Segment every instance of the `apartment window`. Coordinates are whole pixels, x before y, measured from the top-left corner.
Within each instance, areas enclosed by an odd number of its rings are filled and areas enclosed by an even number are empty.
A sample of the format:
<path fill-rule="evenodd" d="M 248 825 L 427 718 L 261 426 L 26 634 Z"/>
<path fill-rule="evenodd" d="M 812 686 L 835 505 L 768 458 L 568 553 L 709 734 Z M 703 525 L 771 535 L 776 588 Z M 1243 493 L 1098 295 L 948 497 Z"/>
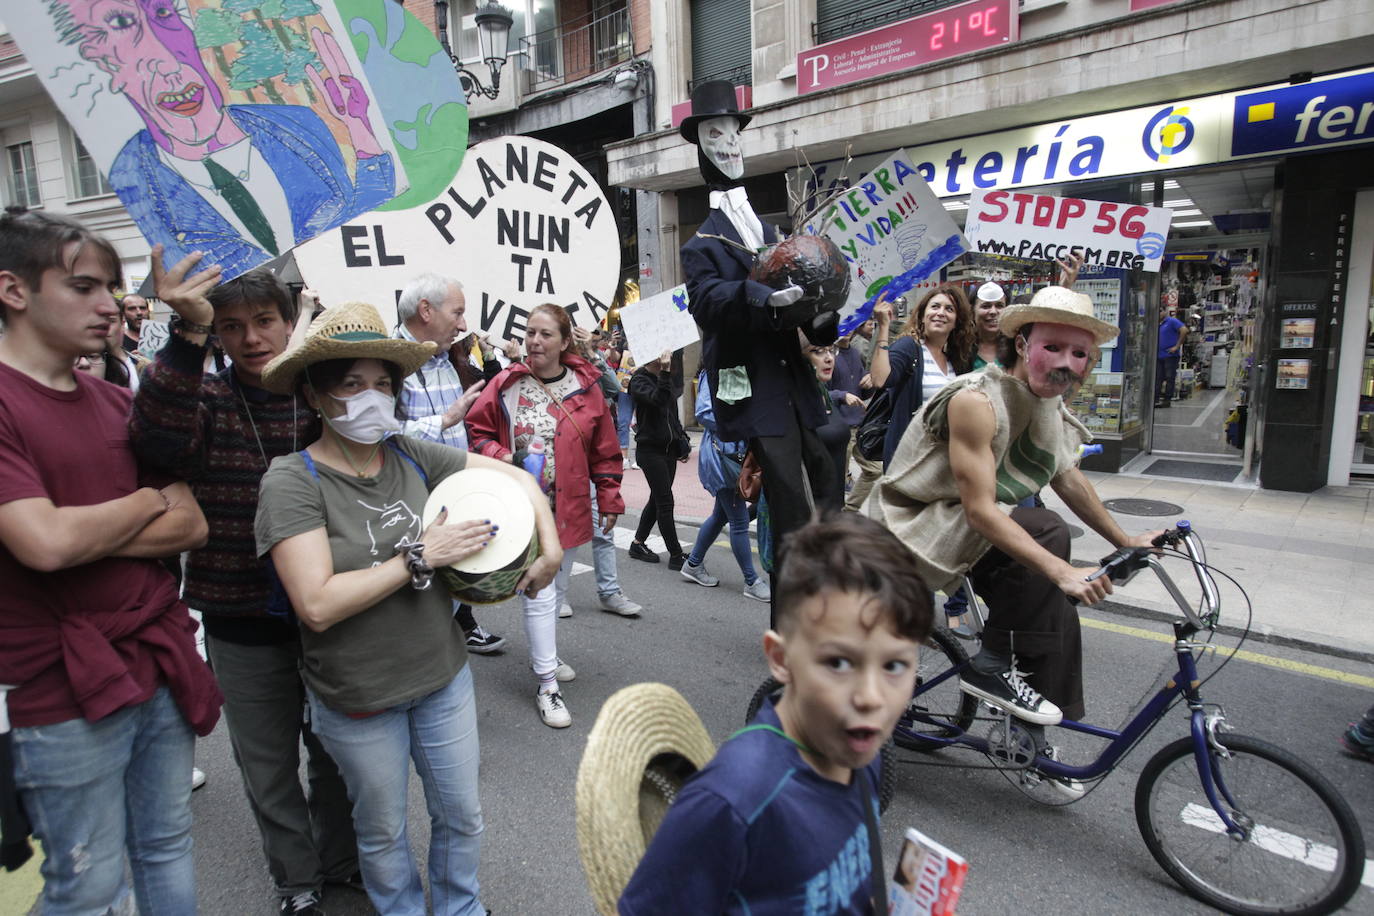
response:
<path fill-rule="evenodd" d="M 738 86 L 752 84 L 752 35 L 750 15 L 751 7 L 750 0 L 691 0 L 692 63 L 692 86 L 710 80 L 726 80 Z"/>
<path fill-rule="evenodd" d="M 6 155 L 7 173 L 10 204 L 32 208 L 41 206 L 38 178 L 32 142 L 26 141 L 6 146 Z"/>
<path fill-rule="evenodd" d="M 71 173 L 73 177 L 73 196 L 78 199 L 113 194 L 112 189 L 79 137 L 73 132 L 68 131 L 72 142 Z"/>
<path fill-rule="evenodd" d="M 816 11 L 816 21 L 813 28 L 813 36 L 817 45 L 965 1 L 963 0 L 817 0 Z"/>

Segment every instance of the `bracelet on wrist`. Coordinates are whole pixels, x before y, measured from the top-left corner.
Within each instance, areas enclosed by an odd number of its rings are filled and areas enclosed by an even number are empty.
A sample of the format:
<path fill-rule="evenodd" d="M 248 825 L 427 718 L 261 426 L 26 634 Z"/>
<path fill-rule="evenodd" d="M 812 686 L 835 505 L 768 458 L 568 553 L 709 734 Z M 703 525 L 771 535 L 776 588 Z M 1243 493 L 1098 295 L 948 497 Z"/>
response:
<path fill-rule="evenodd" d="M 201 324 L 189 321 L 176 314 L 169 322 L 171 330 L 187 334 L 203 334 L 207 335 L 211 334 L 213 329 L 211 324 Z"/>
<path fill-rule="evenodd" d="M 418 591 L 426 590 L 431 587 L 434 574 L 434 570 L 424 559 L 423 554 L 424 544 L 420 542 L 403 542 L 397 544 L 395 548 L 396 555 L 404 557 L 405 564 L 410 573 L 412 588 Z"/>

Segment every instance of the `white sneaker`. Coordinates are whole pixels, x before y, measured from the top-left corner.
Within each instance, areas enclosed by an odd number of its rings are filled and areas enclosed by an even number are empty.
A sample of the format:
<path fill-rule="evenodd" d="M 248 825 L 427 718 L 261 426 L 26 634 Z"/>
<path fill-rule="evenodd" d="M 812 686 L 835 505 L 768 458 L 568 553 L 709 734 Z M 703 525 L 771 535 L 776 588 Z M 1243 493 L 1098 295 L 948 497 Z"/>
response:
<path fill-rule="evenodd" d="M 571 716 L 567 709 L 560 692 L 556 690 L 547 692 L 541 690 L 536 693 L 536 704 L 542 720 L 545 725 L 554 728 L 565 728 L 571 726 Z"/>
<path fill-rule="evenodd" d="M 558 618 L 569 618 L 573 616 L 573 609 L 570 603 L 565 601 L 560 606 L 558 612 Z"/>
<path fill-rule="evenodd" d="M 199 789 L 206 783 L 207 779 L 205 772 L 197 767 L 193 767 L 192 774 L 192 791 Z"/>
<path fill-rule="evenodd" d="M 627 599 L 620 591 L 613 594 L 600 597 L 600 607 L 603 611 L 626 617 L 638 617 L 643 609 L 640 605 Z"/>
<path fill-rule="evenodd" d="M 767 581 L 761 576 L 752 584 L 747 586 L 743 591 L 744 597 L 764 602 L 771 602 L 771 589 Z"/>
<path fill-rule="evenodd" d="M 1065 777 L 1054 777 L 1047 774 L 1033 771 L 1027 771 L 1035 774 L 1049 788 L 1068 801 L 1075 801 L 1083 797 L 1087 791 L 1087 787 L 1081 780 Z M 1053 746 L 1046 745 L 1043 750 L 1043 757 L 1062 763 L 1059 749 Z"/>

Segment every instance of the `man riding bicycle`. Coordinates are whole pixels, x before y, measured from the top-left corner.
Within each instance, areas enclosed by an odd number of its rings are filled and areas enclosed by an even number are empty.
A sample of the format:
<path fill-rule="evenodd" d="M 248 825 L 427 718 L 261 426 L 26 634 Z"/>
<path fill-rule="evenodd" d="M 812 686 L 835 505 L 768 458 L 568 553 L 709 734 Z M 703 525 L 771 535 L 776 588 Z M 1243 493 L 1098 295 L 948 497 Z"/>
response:
<path fill-rule="evenodd" d="M 1069 527 L 1050 509 L 1012 507 L 1049 484 L 1082 521 L 1116 546 L 1148 546 L 1156 531 L 1130 538 L 1112 518 L 1077 465 L 1079 449 L 1092 436 L 1063 404 L 1063 394 L 1082 382 L 1103 344 L 1117 337 L 1118 328 L 1096 318 L 1090 297 L 1054 285 L 1038 292 L 1029 304 L 1007 307 L 1000 318 L 999 363 L 953 381 L 928 401 L 902 440 L 869 505 L 871 514 L 899 536 L 915 554 L 918 571 L 929 585 L 951 594 L 968 574 L 990 610 L 981 648 L 961 677 L 960 688 L 1034 725 L 1055 725 L 1065 716 L 1078 720 L 1084 716 L 1079 621 L 1069 599 L 1091 606 L 1112 592 L 1110 580 L 1069 564 Z"/>

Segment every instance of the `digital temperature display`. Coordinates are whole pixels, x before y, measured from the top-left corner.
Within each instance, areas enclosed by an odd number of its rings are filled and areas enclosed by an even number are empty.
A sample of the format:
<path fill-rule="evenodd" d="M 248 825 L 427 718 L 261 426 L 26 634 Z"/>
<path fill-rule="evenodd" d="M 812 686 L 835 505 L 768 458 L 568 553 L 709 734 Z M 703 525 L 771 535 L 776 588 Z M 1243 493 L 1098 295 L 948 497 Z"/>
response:
<path fill-rule="evenodd" d="M 1014 0 L 974 0 L 824 44 L 800 53 L 797 59 L 798 92 L 804 94 L 905 70 L 974 51 L 1000 46 L 1016 40 L 1019 35 L 1019 4 Z"/>

